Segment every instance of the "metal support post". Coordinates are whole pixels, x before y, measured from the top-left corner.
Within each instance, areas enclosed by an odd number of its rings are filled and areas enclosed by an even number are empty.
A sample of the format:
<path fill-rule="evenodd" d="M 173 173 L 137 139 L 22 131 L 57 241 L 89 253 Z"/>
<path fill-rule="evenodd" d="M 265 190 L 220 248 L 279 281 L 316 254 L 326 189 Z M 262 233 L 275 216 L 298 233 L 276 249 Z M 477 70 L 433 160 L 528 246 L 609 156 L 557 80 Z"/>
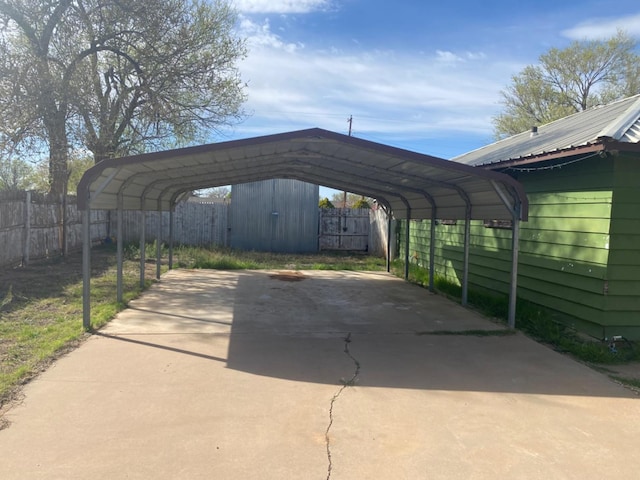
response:
<path fill-rule="evenodd" d="M 168 268 L 171 270 L 173 267 L 173 258 L 174 236 L 174 205 L 171 205 L 169 212 L 169 251 Z"/>
<path fill-rule="evenodd" d="M 462 305 L 467 305 L 468 301 L 468 293 L 469 271 L 469 261 L 470 239 L 471 205 L 467 204 L 465 219 L 464 244 L 463 276 L 462 289 L 462 297 L 461 301 Z"/>
<path fill-rule="evenodd" d="M 91 257 L 90 219 L 91 217 L 89 203 L 82 214 L 82 222 L 83 240 L 82 261 L 83 283 L 83 327 L 85 330 L 89 330 L 91 326 L 90 295 Z"/>
<path fill-rule="evenodd" d="M 520 203 L 517 203 L 514 211 L 512 223 L 512 260 L 511 277 L 509 297 L 508 320 L 508 324 L 509 328 L 515 328 L 516 305 L 517 297 L 517 286 L 519 254 L 519 241 L 520 225 L 519 221 L 520 215 Z"/>
<path fill-rule="evenodd" d="M 119 192 L 117 200 L 117 221 L 116 244 L 117 274 L 117 302 L 123 302 L 123 196 Z"/>
<path fill-rule="evenodd" d="M 146 210 L 144 210 L 144 202 L 143 200 L 142 218 L 141 222 L 140 245 L 140 287 L 144 289 L 145 283 L 145 274 L 146 252 Z"/>
<path fill-rule="evenodd" d="M 405 228 L 405 248 L 404 279 L 407 280 L 409 279 L 409 265 L 410 233 L 411 209 L 407 206 L 407 216 Z"/>

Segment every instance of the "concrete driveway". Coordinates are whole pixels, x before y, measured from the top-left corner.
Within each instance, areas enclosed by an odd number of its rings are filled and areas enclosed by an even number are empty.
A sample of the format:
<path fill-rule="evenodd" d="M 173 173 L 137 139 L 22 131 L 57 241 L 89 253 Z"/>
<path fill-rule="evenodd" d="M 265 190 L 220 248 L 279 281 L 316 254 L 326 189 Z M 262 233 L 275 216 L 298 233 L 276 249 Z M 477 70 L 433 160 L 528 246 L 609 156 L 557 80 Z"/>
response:
<path fill-rule="evenodd" d="M 172 271 L 98 334 L 63 358 L 25 388 L 23 400 L 4 415 L 11 425 L 0 432 L 0 479 L 539 479 L 637 478 L 640 461 L 640 404 L 633 394 L 602 375 L 518 334 L 480 337 L 453 333 L 502 328 L 473 312 L 384 273 L 231 271 Z"/>

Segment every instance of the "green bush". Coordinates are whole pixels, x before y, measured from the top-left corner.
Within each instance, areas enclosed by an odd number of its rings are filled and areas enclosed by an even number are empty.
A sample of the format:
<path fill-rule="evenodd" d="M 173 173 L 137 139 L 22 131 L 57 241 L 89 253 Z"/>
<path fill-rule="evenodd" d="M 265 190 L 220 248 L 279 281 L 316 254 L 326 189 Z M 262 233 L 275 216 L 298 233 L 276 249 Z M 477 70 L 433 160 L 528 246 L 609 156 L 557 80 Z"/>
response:
<path fill-rule="evenodd" d="M 329 199 L 325 197 L 319 201 L 319 208 L 321 208 L 334 209 L 335 207 Z"/>
<path fill-rule="evenodd" d="M 369 209 L 371 208 L 369 204 L 364 198 L 360 198 L 354 203 L 352 208 L 356 209 L 360 209 L 364 208 Z"/>

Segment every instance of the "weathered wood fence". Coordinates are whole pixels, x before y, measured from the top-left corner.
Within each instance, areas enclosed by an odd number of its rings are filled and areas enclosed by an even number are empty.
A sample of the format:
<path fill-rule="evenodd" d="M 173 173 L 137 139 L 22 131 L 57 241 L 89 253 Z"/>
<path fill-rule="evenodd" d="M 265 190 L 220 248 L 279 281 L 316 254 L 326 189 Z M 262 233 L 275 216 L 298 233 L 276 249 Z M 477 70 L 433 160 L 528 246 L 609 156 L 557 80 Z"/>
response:
<path fill-rule="evenodd" d="M 209 246 L 213 245 L 228 246 L 229 218 L 229 204 L 184 202 L 177 205 L 174 214 L 174 230 L 173 235 L 175 244 L 202 246 Z M 153 241 L 157 239 L 159 230 L 161 229 L 161 239 L 166 242 L 169 238 L 169 212 L 153 212 L 146 212 L 145 233 L 146 241 Z M 138 242 L 140 237 L 142 218 L 142 211 L 123 211 L 123 242 Z M 111 212 L 111 232 L 117 232 L 117 212 Z"/>
<path fill-rule="evenodd" d="M 3 192 L 0 198 L 0 266 L 20 263 L 27 264 L 31 258 L 40 258 L 57 255 L 82 247 L 82 215 L 77 209 L 75 197 L 66 197 L 63 201 L 30 192 Z M 91 215 L 91 240 L 105 238 L 107 234 L 107 213 L 103 211 L 93 211 Z"/>
<path fill-rule="evenodd" d="M 27 264 L 32 259 L 49 257 L 80 249 L 82 245 L 82 214 L 77 208 L 75 197 L 70 196 L 62 201 L 55 201 L 48 197 L 27 192 L 0 193 L 0 265 Z M 385 255 L 388 247 L 386 215 L 380 210 L 336 209 L 321 212 L 320 231 L 326 233 L 319 238 L 320 249 L 363 250 L 375 255 Z M 177 205 L 174 214 L 174 243 L 179 244 L 208 246 L 229 244 L 229 205 L 216 203 L 196 203 L 186 202 Z M 117 226 L 117 211 L 92 210 L 91 215 L 91 241 L 96 243 L 110 237 L 115 239 Z M 147 212 L 145 226 L 146 239 L 154 242 L 161 227 L 161 237 L 165 242 L 169 237 L 169 212 Z M 142 213 L 138 211 L 123 211 L 123 242 L 138 242 L 141 233 Z M 393 233 L 391 247 L 393 256 L 395 243 Z"/>
<path fill-rule="evenodd" d="M 386 257 L 388 248 L 390 251 L 390 258 L 394 258 L 397 250 L 396 241 L 396 220 L 391 220 L 391 235 L 388 236 L 389 225 L 386 213 L 381 209 L 376 210 L 370 210 L 369 215 L 369 221 L 368 252 L 372 255 Z"/>
<path fill-rule="evenodd" d="M 385 256 L 389 247 L 388 236 L 388 226 L 387 217 L 383 210 L 337 208 L 333 209 L 320 209 L 319 224 L 319 246 L 320 250 L 339 250 L 364 251 L 376 256 Z M 395 221 L 393 221 L 391 228 L 393 241 L 395 235 Z M 391 241 L 391 253 L 393 258 L 395 250 L 395 242 Z"/>

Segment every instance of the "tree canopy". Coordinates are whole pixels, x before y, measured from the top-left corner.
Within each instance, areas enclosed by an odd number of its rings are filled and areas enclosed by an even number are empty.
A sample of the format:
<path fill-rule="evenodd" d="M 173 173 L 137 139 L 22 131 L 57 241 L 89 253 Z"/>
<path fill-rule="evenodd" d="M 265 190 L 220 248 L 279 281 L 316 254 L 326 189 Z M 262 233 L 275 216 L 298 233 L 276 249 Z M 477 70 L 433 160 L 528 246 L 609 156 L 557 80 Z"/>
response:
<path fill-rule="evenodd" d="M 493 118 L 494 130 L 497 138 L 513 135 L 591 107 L 595 105 L 609 103 L 615 100 L 640 93 L 640 57 L 634 52 L 637 45 L 625 32 L 619 32 L 608 40 L 576 41 L 564 49 L 553 48 L 539 57 L 539 64 L 526 66 L 522 71 L 512 77 L 512 83 L 501 92 L 504 111 Z"/>
<path fill-rule="evenodd" d="M 370 208 L 371 204 L 373 204 L 373 199 L 368 197 L 348 192 L 347 191 L 345 199 L 345 192 L 339 192 L 337 191 L 332 194 L 331 200 L 327 199 L 333 206 L 338 205 L 342 208 Z"/>
<path fill-rule="evenodd" d="M 50 191 L 57 194 L 62 193 L 69 175 L 68 164 L 71 151 L 90 151 L 95 161 L 161 147 L 185 145 L 204 138 L 218 128 L 240 117 L 245 94 L 235 63 L 246 53 L 244 42 L 233 34 L 237 15 L 225 0 L 57 0 L 46 2 L 39 0 L 0 0 L 0 151 L 4 156 L 15 155 L 28 156 L 45 144 L 48 155 Z"/>

